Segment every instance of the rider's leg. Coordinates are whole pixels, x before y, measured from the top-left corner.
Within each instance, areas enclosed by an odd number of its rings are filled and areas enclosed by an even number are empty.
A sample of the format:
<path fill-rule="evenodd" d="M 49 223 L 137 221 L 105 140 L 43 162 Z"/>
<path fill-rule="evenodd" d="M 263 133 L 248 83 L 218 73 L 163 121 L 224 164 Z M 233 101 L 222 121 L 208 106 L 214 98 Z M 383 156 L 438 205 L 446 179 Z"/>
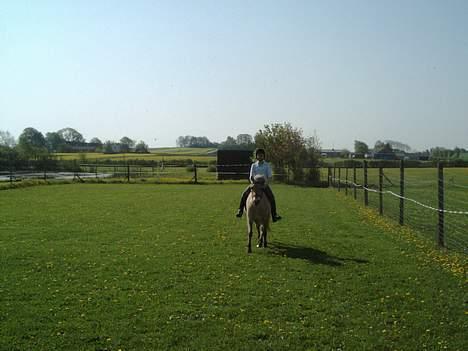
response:
<path fill-rule="evenodd" d="M 272 218 L 274 222 L 282 218 L 277 214 L 276 203 L 275 198 L 271 189 L 269 186 L 266 186 L 265 189 L 265 193 L 270 201 Z"/>
<path fill-rule="evenodd" d="M 246 203 L 248 196 L 250 192 L 250 187 L 249 185 L 244 191 L 241 198 L 238 210 L 236 216 L 238 217 L 242 217 L 243 212 L 246 205 Z"/>

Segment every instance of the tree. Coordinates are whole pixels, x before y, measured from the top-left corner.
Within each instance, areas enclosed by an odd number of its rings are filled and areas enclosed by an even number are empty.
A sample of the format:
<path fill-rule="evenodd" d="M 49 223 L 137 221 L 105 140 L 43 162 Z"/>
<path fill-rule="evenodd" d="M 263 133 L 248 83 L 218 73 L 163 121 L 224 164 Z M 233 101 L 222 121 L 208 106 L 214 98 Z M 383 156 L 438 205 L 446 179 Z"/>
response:
<path fill-rule="evenodd" d="M 103 143 L 102 142 L 99 138 L 95 137 L 91 139 L 90 142 L 90 143 L 97 144 L 101 146 L 102 146 Z"/>
<path fill-rule="evenodd" d="M 385 143 L 379 140 L 378 139 L 374 145 L 374 150 L 373 148 L 374 153 L 379 152 L 384 148 Z"/>
<path fill-rule="evenodd" d="M 75 130 L 75 129 L 67 127 L 67 128 L 60 129 L 60 130 L 56 132 L 67 142 L 76 144 L 77 143 L 82 143 L 86 142 L 82 134 Z"/>
<path fill-rule="evenodd" d="M 176 145 L 179 147 L 215 147 L 219 145 L 216 143 L 211 142 L 207 137 L 197 137 L 188 135 L 186 136 L 179 136 L 176 141 Z"/>
<path fill-rule="evenodd" d="M 238 134 L 236 140 L 236 144 L 241 145 L 249 145 L 253 144 L 253 137 L 249 134 Z"/>
<path fill-rule="evenodd" d="M 106 153 L 114 153 L 114 145 L 116 144 L 109 140 L 108 140 L 104 143 L 103 148 L 103 152 Z"/>
<path fill-rule="evenodd" d="M 19 158 L 18 152 L 17 152 L 16 148 L 13 148 L 9 146 L 4 145 L 0 145 L 0 160 L 8 161 L 10 162 Z"/>
<path fill-rule="evenodd" d="M 354 152 L 358 154 L 366 154 L 369 152 L 369 148 L 367 144 L 364 142 L 357 140 L 355 140 L 354 143 Z"/>
<path fill-rule="evenodd" d="M 230 136 L 229 135 L 223 143 L 222 141 L 222 145 L 227 146 L 232 146 L 237 145 L 237 140 Z"/>
<path fill-rule="evenodd" d="M 149 149 L 147 144 L 145 142 L 141 141 L 140 141 L 136 144 L 135 148 L 135 152 L 138 153 L 149 153 Z"/>
<path fill-rule="evenodd" d="M 64 138 L 57 132 L 49 132 L 47 133 L 46 134 L 46 145 L 49 152 L 62 152 L 66 150 L 66 142 Z"/>
<path fill-rule="evenodd" d="M 374 148 L 374 155 L 377 154 L 386 155 L 386 157 L 392 156 L 390 155 L 394 155 L 394 151 L 392 147 L 389 143 L 385 143 L 378 140 L 375 145 Z"/>
<path fill-rule="evenodd" d="M 389 140 L 385 140 L 385 143 L 389 143 L 393 150 L 394 149 L 400 150 L 405 152 L 409 152 L 411 151 L 411 147 L 408 145 L 398 141 Z"/>
<path fill-rule="evenodd" d="M 37 159 L 40 156 L 47 154 L 46 140 L 42 133 L 33 128 L 26 128 L 19 137 L 18 142 L 18 149 L 25 157 Z"/>
<path fill-rule="evenodd" d="M 103 148 L 103 144 L 101 140 L 99 138 L 95 137 L 90 140 L 90 144 L 94 144 L 96 146 L 94 150 L 96 152 L 102 152 Z"/>
<path fill-rule="evenodd" d="M 11 148 L 17 145 L 14 137 L 7 131 L 1 131 L 0 129 L 0 146 L 6 146 Z"/>
<path fill-rule="evenodd" d="M 120 139 L 121 147 L 121 151 L 124 152 L 129 152 L 131 148 L 133 148 L 135 144 L 135 141 L 125 136 Z"/>
<path fill-rule="evenodd" d="M 255 142 L 256 146 L 266 149 L 267 157 L 272 163 L 276 173 L 284 174 L 286 166 L 293 171 L 294 181 L 301 181 L 304 175 L 303 170 L 305 165 L 314 166 L 318 160 L 315 157 L 315 150 L 304 136 L 302 130 L 295 128 L 288 122 L 283 124 L 277 124 L 265 125 L 263 130 L 259 130 L 255 136 Z"/>

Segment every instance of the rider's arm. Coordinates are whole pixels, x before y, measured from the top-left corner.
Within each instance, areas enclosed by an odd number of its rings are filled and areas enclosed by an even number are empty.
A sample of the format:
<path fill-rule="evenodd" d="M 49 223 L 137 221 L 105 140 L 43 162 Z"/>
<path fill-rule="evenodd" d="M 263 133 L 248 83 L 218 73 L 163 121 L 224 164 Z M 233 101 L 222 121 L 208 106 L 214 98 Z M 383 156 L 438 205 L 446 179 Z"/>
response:
<path fill-rule="evenodd" d="M 255 166 L 254 162 L 251 166 L 249 175 L 249 179 L 250 183 L 252 183 L 253 185 L 255 173 L 254 168 L 254 164 Z"/>
<path fill-rule="evenodd" d="M 272 181 L 272 171 L 270 163 L 267 164 L 266 173 L 266 182 L 269 183 Z"/>

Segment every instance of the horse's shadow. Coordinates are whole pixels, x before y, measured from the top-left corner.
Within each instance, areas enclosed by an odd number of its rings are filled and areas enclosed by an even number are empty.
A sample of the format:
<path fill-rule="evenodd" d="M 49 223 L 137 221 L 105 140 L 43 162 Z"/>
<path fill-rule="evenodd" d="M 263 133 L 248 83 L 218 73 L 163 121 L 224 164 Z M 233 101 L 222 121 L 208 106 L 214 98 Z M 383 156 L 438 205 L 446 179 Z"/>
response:
<path fill-rule="evenodd" d="M 290 258 L 299 259 L 305 260 L 312 264 L 319 264 L 333 266 L 342 266 L 346 261 L 350 261 L 355 263 L 364 264 L 368 263 L 369 261 L 363 259 L 347 258 L 330 255 L 323 251 L 312 248 L 286 244 L 279 242 L 272 242 L 274 243 L 269 243 L 270 253 L 274 255 L 278 255 L 283 256 Z"/>

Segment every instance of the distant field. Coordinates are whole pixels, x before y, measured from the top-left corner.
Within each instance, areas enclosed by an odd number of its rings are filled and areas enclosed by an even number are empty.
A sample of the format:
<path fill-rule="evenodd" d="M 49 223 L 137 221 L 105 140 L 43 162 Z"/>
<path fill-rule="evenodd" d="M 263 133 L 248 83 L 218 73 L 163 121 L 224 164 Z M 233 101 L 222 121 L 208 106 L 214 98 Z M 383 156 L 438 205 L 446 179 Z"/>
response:
<path fill-rule="evenodd" d="M 155 148 L 150 150 L 152 152 L 148 154 L 127 153 L 123 154 L 86 153 L 58 153 L 54 154 L 59 160 L 87 160 L 93 162 L 97 162 L 105 160 L 121 161 L 134 160 L 168 161 L 175 160 L 182 160 L 191 159 L 195 161 L 209 162 L 210 161 L 216 160 L 216 154 L 213 152 L 217 149 L 209 148 Z"/>
<path fill-rule="evenodd" d="M 151 153 L 160 154 L 173 154 L 178 153 L 176 154 L 191 155 L 204 155 L 212 153 L 215 153 L 217 149 L 215 148 L 187 148 L 171 147 L 169 148 L 151 148 L 150 151 Z"/>
<path fill-rule="evenodd" d="M 455 257 L 432 249 L 433 245 L 418 240 L 409 233 L 403 234 L 389 224 L 377 224 L 376 217 L 332 190 L 273 185 L 283 221 L 273 224 L 269 249 L 256 249 L 250 256 L 245 253 L 246 237 L 245 219 L 236 219 L 234 214 L 243 185 L 67 184 L 1 191 L 0 216 L 0 350 L 371 350 L 467 350 L 464 277 Z"/>

